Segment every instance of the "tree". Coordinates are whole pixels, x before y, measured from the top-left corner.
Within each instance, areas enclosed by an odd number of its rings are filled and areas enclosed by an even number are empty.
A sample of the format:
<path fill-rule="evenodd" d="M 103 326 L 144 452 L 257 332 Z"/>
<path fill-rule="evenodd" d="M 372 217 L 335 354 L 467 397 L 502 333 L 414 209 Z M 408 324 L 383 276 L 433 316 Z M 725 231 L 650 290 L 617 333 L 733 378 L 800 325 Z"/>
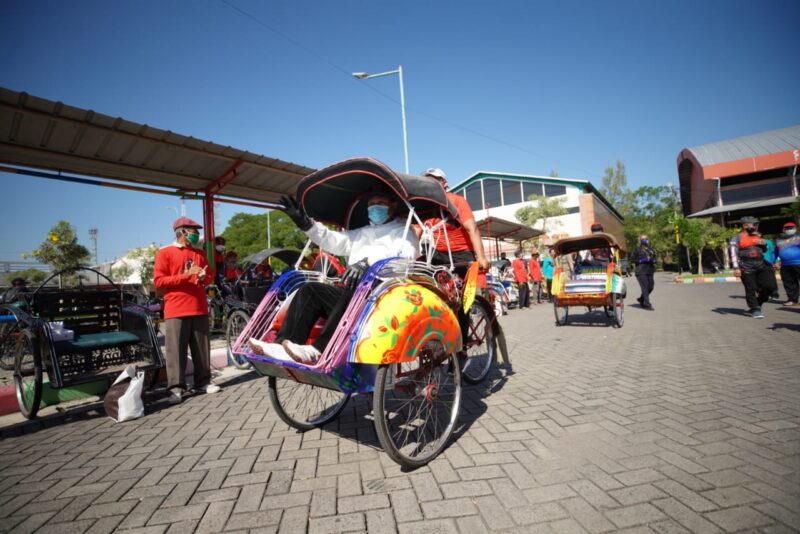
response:
<path fill-rule="evenodd" d="M 44 242 L 29 255 L 43 263 L 51 265 L 56 271 L 71 267 L 85 266 L 90 258 L 90 251 L 82 245 L 78 244 L 75 230 L 69 222 L 61 220 L 49 232 Z"/>
<path fill-rule="evenodd" d="M 146 247 L 136 248 L 128 252 L 127 257 L 139 262 L 140 266 L 139 271 L 142 285 L 148 292 L 154 290 L 153 280 L 154 276 L 154 264 L 155 258 L 158 248 L 156 245 L 152 244 Z"/>
<path fill-rule="evenodd" d="M 712 250 L 718 261 L 723 265 L 726 270 L 730 268 L 730 261 L 729 256 L 726 252 L 730 243 L 730 239 L 738 233 L 736 228 L 727 228 L 715 223 L 711 223 L 708 229 L 708 237 L 707 244 Z"/>
<path fill-rule="evenodd" d="M 795 200 L 790 206 L 782 208 L 780 212 L 782 215 L 786 215 L 791 216 L 795 223 L 800 222 L 800 195 Z"/>
<path fill-rule="evenodd" d="M 665 186 L 643 186 L 630 193 L 631 203 L 628 207 L 628 212 L 624 214 L 625 218 L 625 239 L 628 250 L 633 250 L 638 244 L 639 236 L 643 234 L 648 235 L 652 247 L 658 256 L 665 261 L 674 254 L 676 245 L 674 237 L 674 231 L 671 225 L 670 220 L 673 210 L 669 188 Z"/>
<path fill-rule="evenodd" d="M 134 273 L 134 269 L 126 262 L 123 261 L 119 266 L 115 268 L 113 266 L 110 270 L 110 278 L 115 282 L 119 284 L 124 284 L 130 276 Z"/>
<path fill-rule="evenodd" d="M 694 251 L 697 255 L 698 261 L 698 274 L 703 275 L 702 253 L 708 244 L 712 234 L 712 220 L 709 218 L 693 218 L 691 219 L 684 219 L 683 237 L 682 235 L 683 243 L 687 249 L 687 258 L 690 258 L 690 251 Z M 689 260 L 690 265 L 691 270 L 691 260 Z"/>
<path fill-rule="evenodd" d="M 22 270 L 5 274 L 4 279 L 4 285 L 10 285 L 12 279 L 19 277 L 25 279 L 30 284 L 39 284 L 47 278 L 48 273 L 38 269 L 32 268 Z"/>
<path fill-rule="evenodd" d="M 270 239 L 272 247 L 292 247 L 302 249 L 307 238 L 285 214 L 279 211 L 272 211 L 268 213 L 258 214 L 235 213 L 222 234 L 226 241 L 226 250 L 236 250 L 240 258 L 267 248 L 267 220 L 269 216 L 270 228 Z"/>
<path fill-rule="evenodd" d="M 603 196 L 624 216 L 628 213 L 633 202 L 630 192 L 627 185 L 627 178 L 625 166 L 619 159 L 614 167 L 609 166 L 604 169 L 604 174 L 600 191 Z"/>
<path fill-rule="evenodd" d="M 534 205 L 530 205 L 522 207 L 515 212 L 515 216 L 521 223 L 532 227 L 541 219 L 542 225 L 541 229 L 544 234 L 547 234 L 547 225 L 548 219 L 567 214 L 567 210 L 563 205 L 565 198 L 549 198 L 545 196 L 537 195 L 530 195 L 527 200 L 537 203 Z"/>

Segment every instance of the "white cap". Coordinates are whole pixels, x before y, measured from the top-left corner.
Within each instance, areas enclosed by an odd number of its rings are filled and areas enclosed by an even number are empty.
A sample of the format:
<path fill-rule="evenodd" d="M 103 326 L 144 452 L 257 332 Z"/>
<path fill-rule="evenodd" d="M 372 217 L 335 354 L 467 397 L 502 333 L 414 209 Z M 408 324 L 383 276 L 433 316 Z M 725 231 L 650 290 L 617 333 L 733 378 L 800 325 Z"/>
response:
<path fill-rule="evenodd" d="M 446 176 L 443 170 L 436 168 L 430 168 L 424 172 L 422 176 L 429 176 L 440 179 L 446 180 Z"/>

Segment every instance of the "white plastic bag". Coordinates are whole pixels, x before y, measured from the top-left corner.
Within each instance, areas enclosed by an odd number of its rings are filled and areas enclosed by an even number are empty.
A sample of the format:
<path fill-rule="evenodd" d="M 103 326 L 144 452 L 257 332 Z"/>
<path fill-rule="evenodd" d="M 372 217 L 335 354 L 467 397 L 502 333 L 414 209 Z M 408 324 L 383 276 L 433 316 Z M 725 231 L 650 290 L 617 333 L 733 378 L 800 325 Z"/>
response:
<path fill-rule="evenodd" d="M 107 392 L 104 401 L 104 405 L 107 415 L 117 422 L 123 422 L 144 416 L 144 404 L 142 398 L 145 374 L 142 370 L 137 372 L 135 365 L 129 365 L 118 377 Z"/>

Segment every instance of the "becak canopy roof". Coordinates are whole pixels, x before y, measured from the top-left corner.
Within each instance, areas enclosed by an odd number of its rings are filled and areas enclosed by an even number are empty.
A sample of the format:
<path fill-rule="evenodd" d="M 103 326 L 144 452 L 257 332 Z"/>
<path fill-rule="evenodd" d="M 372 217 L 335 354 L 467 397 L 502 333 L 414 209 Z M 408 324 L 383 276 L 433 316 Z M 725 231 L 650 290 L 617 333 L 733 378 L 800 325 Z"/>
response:
<path fill-rule="evenodd" d="M 383 191 L 398 199 L 409 202 L 421 219 L 439 216 L 442 209 L 449 217 L 455 220 L 457 216 L 457 209 L 448 200 L 444 190 L 438 181 L 433 178 L 396 173 L 379 161 L 369 158 L 355 158 L 335 164 L 306 176 L 298 184 L 296 198 L 310 216 L 319 221 L 334 224 L 347 229 L 359 228 L 368 224 L 366 205 L 362 200 L 379 191 Z"/>
<path fill-rule="evenodd" d="M 564 238 L 559 240 L 552 246 L 554 251 L 557 255 L 568 254 L 585 250 L 604 247 L 620 247 L 612 235 L 605 233 L 596 233 L 575 237 Z"/>

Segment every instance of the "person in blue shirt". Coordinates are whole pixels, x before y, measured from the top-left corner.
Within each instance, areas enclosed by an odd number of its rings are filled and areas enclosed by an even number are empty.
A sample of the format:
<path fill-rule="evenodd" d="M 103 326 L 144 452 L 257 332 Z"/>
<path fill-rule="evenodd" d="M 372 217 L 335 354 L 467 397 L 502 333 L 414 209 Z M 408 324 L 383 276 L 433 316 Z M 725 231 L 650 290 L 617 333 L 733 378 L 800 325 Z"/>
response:
<path fill-rule="evenodd" d="M 541 270 L 544 277 L 546 281 L 546 288 L 548 297 L 548 301 L 552 302 L 552 284 L 554 269 L 555 265 L 552 257 L 553 255 L 552 249 L 549 249 L 542 262 Z"/>
<path fill-rule="evenodd" d="M 797 228 L 797 224 L 791 221 L 784 224 L 783 228 L 783 232 L 777 241 L 777 250 L 782 282 L 787 294 L 787 302 L 784 304 L 791 307 L 798 306 L 798 299 L 800 296 L 800 236 L 796 234 Z"/>

